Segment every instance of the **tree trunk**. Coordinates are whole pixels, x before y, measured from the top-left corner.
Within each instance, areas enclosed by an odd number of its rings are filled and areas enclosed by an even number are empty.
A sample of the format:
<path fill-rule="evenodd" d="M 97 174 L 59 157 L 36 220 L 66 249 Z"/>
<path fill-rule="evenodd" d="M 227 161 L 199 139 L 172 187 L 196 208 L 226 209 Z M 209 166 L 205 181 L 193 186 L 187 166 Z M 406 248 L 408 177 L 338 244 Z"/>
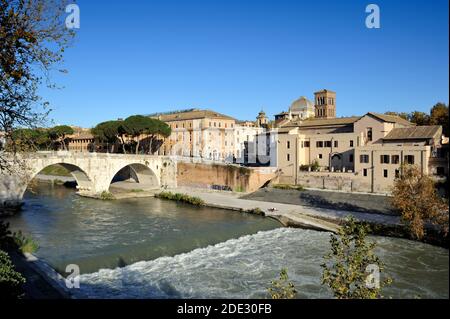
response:
<path fill-rule="evenodd" d="M 121 134 L 120 138 L 122 143 L 122 149 L 124 154 L 126 154 L 125 144 L 123 136 Z"/>
<path fill-rule="evenodd" d="M 137 141 L 135 154 L 138 155 L 140 143 L 140 140 L 138 136 Z"/>
<path fill-rule="evenodd" d="M 148 154 L 152 155 L 153 154 L 152 149 L 154 137 L 154 135 L 151 135 L 149 141 L 149 150 Z"/>

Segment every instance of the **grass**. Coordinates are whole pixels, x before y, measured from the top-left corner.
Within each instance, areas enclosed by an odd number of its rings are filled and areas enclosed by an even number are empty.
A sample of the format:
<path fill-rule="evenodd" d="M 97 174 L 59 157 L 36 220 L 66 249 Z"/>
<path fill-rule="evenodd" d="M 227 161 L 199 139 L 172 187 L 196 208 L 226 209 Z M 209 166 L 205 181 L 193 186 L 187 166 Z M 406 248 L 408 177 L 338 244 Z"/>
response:
<path fill-rule="evenodd" d="M 107 191 L 103 191 L 100 195 L 100 199 L 105 200 L 114 200 L 115 198 L 113 194 Z"/>
<path fill-rule="evenodd" d="M 136 193 L 140 193 L 145 191 L 142 189 L 132 189 L 131 192 Z"/>
<path fill-rule="evenodd" d="M 166 192 L 162 192 L 160 193 L 155 195 L 155 197 L 162 199 L 173 200 L 179 202 L 181 202 L 199 206 L 205 205 L 205 203 L 201 198 L 187 195 L 187 194 L 178 193 Z"/>
<path fill-rule="evenodd" d="M 277 184 L 273 185 L 273 188 L 285 190 L 292 190 L 303 191 L 306 189 L 301 185 L 296 185 L 280 184 Z"/>
<path fill-rule="evenodd" d="M 72 176 L 69 170 L 68 170 L 64 167 L 58 164 L 54 164 L 56 165 L 52 165 L 45 168 L 39 173 L 43 175 L 59 176 L 70 177 Z"/>

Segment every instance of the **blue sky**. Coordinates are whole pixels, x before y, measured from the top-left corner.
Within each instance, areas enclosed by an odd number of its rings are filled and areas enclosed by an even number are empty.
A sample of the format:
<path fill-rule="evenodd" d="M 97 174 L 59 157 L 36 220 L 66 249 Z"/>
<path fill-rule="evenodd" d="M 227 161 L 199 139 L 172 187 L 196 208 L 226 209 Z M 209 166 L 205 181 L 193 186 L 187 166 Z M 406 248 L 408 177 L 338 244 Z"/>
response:
<path fill-rule="evenodd" d="M 242 0 L 206 1 L 155 1 L 133 0 L 98 1 L 78 0 L 81 12 L 81 25 L 73 45 L 65 54 L 65 66 L 70 73 L 52 77 L 64 89 L 41 92 L 52 104 L 53 111 L 51 115 L 55 123 L 90 127 L 101 121 L 134 115 L 196 107 L 213 109 L 237 118 L 254 120 L 261 107 L 271 116 L 287 109 L 293 100 L 303 95 L 313 100 L 313 92 L 325 88 L 336 91 L 337 116 L 361 115 L 369 111 L 426 111 L 439 100 L 448 104 L 449 70 L 448 0 L 420 1 L 380 0 L 354 1 L 246 1 Z M 365 25 L 365 6 L 370 3 L 378 4 L 381 11 L 381 29 L 367 29 Z"/>

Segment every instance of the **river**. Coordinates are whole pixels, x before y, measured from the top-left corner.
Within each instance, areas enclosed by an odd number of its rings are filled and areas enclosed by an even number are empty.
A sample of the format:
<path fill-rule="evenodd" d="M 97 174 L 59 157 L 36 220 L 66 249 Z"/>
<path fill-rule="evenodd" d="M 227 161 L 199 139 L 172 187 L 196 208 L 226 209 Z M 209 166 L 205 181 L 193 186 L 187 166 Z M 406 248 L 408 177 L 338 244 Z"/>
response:
<path fill-rule="evenodd" d="M 74 291 L 78 297 L 109 298 L 267 298 L 266 288 L 271 280 L 276 278 L 281 268 L 285 266 L 301 298 L 327 298 L 331 296 L 328 290 L 320 284 L 322 256 L 329 251 L 329 233 L 310 230 L 283 228 L 274 220 L 257 216 L 225 210 L 192 206 L 151 198 L 130 199 L 114 201 L 101 201 L 77 196 L 74 191 L 63 187 L 41 184 L 26 192 L 24 210 L 17 215 L 8 219 L 13 230 L 19 229 L 36 239 L 41 248 L 34 253 L 63 274 L 67 264 L 78 264 L 81 271 L 81 288 Z M 449 298 L 448 285 L 449 255 L 447 249 L 397 238 L 370 236 L 377 244 L 376 252 L 386 264 L 386 273 L 395 280 L 392 285 L 384 290 L 384 296 L 395 298 Z"/>

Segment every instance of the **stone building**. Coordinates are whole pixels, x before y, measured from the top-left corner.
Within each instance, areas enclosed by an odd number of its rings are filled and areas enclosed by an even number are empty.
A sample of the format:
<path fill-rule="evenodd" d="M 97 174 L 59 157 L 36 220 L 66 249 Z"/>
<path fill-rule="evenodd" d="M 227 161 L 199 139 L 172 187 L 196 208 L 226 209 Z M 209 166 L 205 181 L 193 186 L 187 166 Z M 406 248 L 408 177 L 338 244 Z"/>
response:
<path fill-rule="evenodd" d="M 275 126 L 281 126 L 293 120 L 304 120 L 315 116 L 315 111 L 314 104 L 305 97 L 303 96 L 293 102 L 289 108 L 288 112 L 282 112 L 275 115 Z"/>
<path fill-rule="evenodd" d="M 159 150 L 159 155 L 173 155 L 187 157 L 199 157 L 207 159 L 222 161 L 232 159 L 235 153 L 234 138 L 234 132 L 236 120 L 231 117 L 211 110 L 193 109 L 188 110 L 157 114 L 150 116 L 165 122 L 171 127 L 172 131 L 171 135 L 164 140 L 163 144 Z"/>
<path fill-rule="evenodd" d="M 413 163 L 420 166 L 424 174 L 437 175 L 448 175 L 448 149 L 442 142 L 442 128 L 438 126 L 417 127 L 408 121 L 400 117 L 370 112 L 362 116 L 336 118 L 335 92 L 324 90 L 315 93 L 315 118 L 306 120 L 292 120 L 284 124 L 278 129 L 277 166 L 280 173 L 280 183 L 296 184 L 310 182 L 318 178 L 319 185 L 311 185 L 315 187 L 325 184 L 326 178 L 331 179 L 335 178 L 348 179 L 354 190 L 377 192 L 388 192 L 396 176 L 399 176 L 399 168 L 402 163 Z M 313 165 L 318 166 L 319 173 L 310 173 Z"/>

